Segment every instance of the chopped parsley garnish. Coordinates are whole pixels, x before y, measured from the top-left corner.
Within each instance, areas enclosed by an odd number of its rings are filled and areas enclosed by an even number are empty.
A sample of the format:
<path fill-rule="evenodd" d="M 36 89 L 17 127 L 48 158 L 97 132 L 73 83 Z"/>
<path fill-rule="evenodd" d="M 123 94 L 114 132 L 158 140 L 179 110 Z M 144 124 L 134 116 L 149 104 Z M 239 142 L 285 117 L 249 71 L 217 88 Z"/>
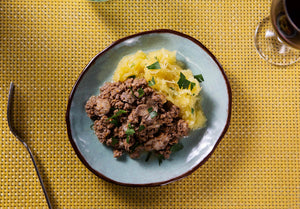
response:
<path fill-rule="evenodd" d="M 180 78 L 177 83 L 180 89 L 188 89 L 190 87 L 191 90 L 194 88 L 195 84 L 194 82 L 189 82 L 191 81 L 187 80 L 184 74 L 180 72 Z"/>
<path fill-rule="evenodd" d="M 120 124 L 117 119 L 113 119 L 109 122 L 115 125 L 116 126 L 120 126 Z"/>
<path fill-rule="evenodd" d="M 130 90 L 132 95 L 135 97 L 136 97 L 134 94 L 133 89 L 132 91 L 132 87 L 129 87 Z"/>
<path fill-rule="evenodd" d="M 132 146 L 130 148 L 131 153 L 132 152 L 140 145 L 142 145 L 138 142 L 137 142 Z"/>
<path fill-rule="evenodd" d="M 138 131 L 141 131 L 145 129 L 145 126 L 144 125 L 140 125 Z"/>
<path fill-rule="evenodd" d="M 164 159 L 165 159 L 163 155 L 161 154 L 158 155 L 159 166 L 160 166 Z"/>
<path fill-rule="evenodd" d="M 194 114 L 194 108 L 191 108 L 191 113 Z"/>
<path fill-rule="evenodd" d="M 194 78 L 198 80 L 199 83 L 203 82 L 204 80 L 203 76 L 201 75 L 203 74 L 198 74 L 200 75 L 194 75 Z"/>
<path fill-rule="evenodd" d="M 136 75 L 132 75 L 127 78 L 131 78 L 135 79 L 136 77 Z"/>
<path fill-rule="evenodd" d="M 132 128 L 131 123 L 128 123 L 128 128 L 132 129 L 133 127 Z"/>
<path fill-rule="evenodd" d="M 150 114 L 151 119 L 152 118 L 155 118 L 158 114 L 156 111 L 152 111 Z"/>
<path fill-rule="evenodd" d="M 145 162 L 148 162 L 152 154 L 152 152 L 148 152 L 147 156 L 146 157 Z"/>
<path fill-rule="evenodd" d="M 120 125 L 118 119 L 119 116 L 125 113 L 127 113 L 127 111 L 121 109 L 117 111 L 113 116 L 109 117 L 106 121 L 110 120 L 110 124 L 111 123 L 115 125 L 118 126 Z"/>
<path fill-rule="evenodd" d="M 139 98 L 143 96 L 144 95 L 144 91 L 141 87 L 139 90 L 138 88 L 139 97 L 138 95 Z"/>
<path fill-rule="evenodd" d="M 196 84 L 192 82 L 191 83 L 190 87 L 191 89 L 192 90 Z"/>
<path fill-rule="evenodd" d="M 170 89 L 174 91 L 175 89 L 173 87 L 169 87 Z"/>
<path fill-rule="evenodd" d="M 151 86 L 155 85 L 156 84 L 153 76 L 152 75 L 152 80 L 148 81 L 148 85 Z"/>
<path fill-rule="evenodd" d="M 146 66 L 148 69 L 152 70 L 157 69 L 161 69 L 160 65 L 158 61 L 156 61 L 156 62 L 150 65 Z"/>
<path fill-rule="evenodd" d="M 90 125 L 90 129 L 93 130 L 94 129 L 93 126 L 94 128 L 94 123 Z"/>
<path fill-rule="evenodd" d="M 135 130 L 133 128 L 129 122 L 128 127 L 125 133 L 127 136 L 127 143 L 129 143 L 129 136 L 133 135 L 135 132 Z"/>
<path fill-rule="evenodd" d="M 183 150 L 183 145 L 180 143 L 176 143 L 178 144 L 174 144 L 170 149 L 170 150 L 172 153 L 180 151 L 182 148 Z"/>
<path fill-rule="evenodd" d="M 107 120 L 111 119 L 115 119 L 121 115 L 125 113 L 127 113 L 127 111 L 120 109 L 121 110 L 117 110 L 119 111 L 117 112 L 112 116 L 107 119 Z"/>
<path fill-rule="evenodd" d="M 149 109 L 148 107 L 148 111 L 150 115 L 151 119 L 157 116 L 158 114 L 156 111 L 155 112 L 151 106 Z"/>
<path fill-rule="evenodd" d="M 117 138 L 113 137 L 112 138 L 112 144 L 111 145 L 113 146 L 119 142 L 119 140 Z"/>

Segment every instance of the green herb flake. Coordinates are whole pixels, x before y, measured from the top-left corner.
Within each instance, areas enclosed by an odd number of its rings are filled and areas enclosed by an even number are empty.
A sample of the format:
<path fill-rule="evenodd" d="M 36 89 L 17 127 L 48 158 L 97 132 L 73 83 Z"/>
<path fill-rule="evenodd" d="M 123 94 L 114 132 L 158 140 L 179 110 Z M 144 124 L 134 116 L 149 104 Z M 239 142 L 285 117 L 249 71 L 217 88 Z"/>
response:
<path fill-rule="evenodd" d="M 191 113 L 194 114 L 194 108 L 191 108 Z"/>
<path fill-rule="evenodd" d="M 134 94 L 133 89 L 132 91 L 132 87 L 129 87 L 130 90 L 132 95 L 135 97 L 136 97 Z"/>
<path fill-rule="evenodd" d="M 117 119 L 113 119 L 109 122 L 117 126 L 121 125 L 120 124 Z"/>
<path fill-rule="evenodd" d="M 156 117 L 158 114 L 156 111 L 152 111 L 150 114 L 150 116 L 152 119 Z"/>
<path fill-rule="evenodd" d="M 170 150 L 172 153 L 180 151 L 182 148 L 183 150 L 183 145 L 180 143 L 176 143 L 178 144 L 174 144 L 170 149 Z"/>
<path fill-rule="evenodd" d="M 151 118 L 153 118 L 157 116 L 158 114 L 156 111 L 155 112 L 151 106 L 149 109 L 148 107 L 148 111 L 149 113 Z"/>
<path fill-rule="evenodd" d="M 154 86 L 156 84 L 153 76 L 152 75 L 152 80 L 148 81 L 148 85 L 150 86 Z"/>
<path fill-rule="evenodd" d="M 90 125 L 90 129 L 93 130 L 94 130 L 93 126 L 94 128 L 94 123 Z"/>
<path fill-rule="evenodd" d="M 128 123 L 128 128 L 132 129 L 133 127 L 132 128 L 131 123 Z"/>
<path fill-rule="evenodd" d="M 194 78 L 198 80 L 199 84 L 200 83 L 204 81 L 203 75 L 201 74 L 197 75 L 194 75 Z"/>
<path fill-rule="evenodd" d="M 129 148 L 131 152 L 135 152 L 134 151 L 139 145 L 142 145 L 138 142 L 137 141 L 134 145 Z"/>
<path fill-rule="evenodd" d="M 193 89 L 196 84 L 193 82 L 191 82 L 190 87 L 191 91 Z"/>
<path fill-rule="evenodd" d="M 195 83 L 191 82 L 188 80 L 186 78 L 184 74 L 180 72 L 180 78 L 177 83 L 180 89 L 188 89 L 190 86 L 191 91 L 194 87 L 195 85 Z"/>
<path fill-rule="evenodd" d="M 125 113 L 127 113 L 127 111 L 121 109 L 119 110 L 112 116 L 107 119 L 107 120 L 111 119 L 115 119 L 121 115 Z"/>
<path fill-rule="evenodd" d="M 112 145 L 111 143 L 112 146 L 116 145 L 119 141 L 117 138 L 113 137 L 112 138 Z"/>
<path fill-rule="evenodd" d="M 148 162 L 152 154 L 152 152 L 148 152 L 147 156 L 146 157 L 145 162 Z"/>
<path fill-rule="evenodd" d="M 160 65 L 158 61 L 156 61 L 156 62 L 150 65 L 146 66 L 146 68 L 150 69 L 148 70 L 161 69 Z"/>
<path fill-rule="evenodd" d="M 106 119 L 106 121 L 110 120 L 110 124 L 111 123 L 117 126 L 120 126 L 120 124 L 118 120 L 118 117 L 123 114 L 128 112 L 126 111 L 121 109 L 119 110 L 112 116 Z"/>
<path fill-rule="evenodd" d="M 163 155 L 161 154 L 158 155 L 159 166 L 160 166 L 164 159 L 165 159 Z"/>
<path fill-rule="evenodd" d="M 180 89 L 188 89 L 189 85 L 190 85 L 190 81 L 186 79 L 186 78 L 184 74 L 180 72 L 180 78 L 177 83 Z"/>
<path fill-rule="evenodd" d="M 145 129 L 145 126 L 144 125 L 140 125 L 138 131 L 141 131 Z"/>
<path fill-rule="evenodd" d="M 170 89 L 174 91 L 175 89 L 173 87 L 169 87 Z"/>
<path fill-rule="evenodd" d="M 141 87 L 139 90 L 138 88 L 139 97 L 138 95 L 139 98 L 143 96 L 144 95 L 144 91 Z"/>
<path fill-rule="evenodd" d="M 136 77 L 136 75 L 132 75 L 128 77 L 128 79 L 131 78 L 135 79 Z"/>
<path fill-rule="evenodd" d="M 124 113 L 128 113 L 126 112 L 128 111 L 120 109 L 116 114 L 117 117 Z"/>
<path fill-rule="evenodd" d="M 135 132 L 135 130 L 133 128 L 129 122 L 128 127 L 125 133 L 127 136 L 127 143 L 129 143 L 129 136 L 133 135 Z"/>

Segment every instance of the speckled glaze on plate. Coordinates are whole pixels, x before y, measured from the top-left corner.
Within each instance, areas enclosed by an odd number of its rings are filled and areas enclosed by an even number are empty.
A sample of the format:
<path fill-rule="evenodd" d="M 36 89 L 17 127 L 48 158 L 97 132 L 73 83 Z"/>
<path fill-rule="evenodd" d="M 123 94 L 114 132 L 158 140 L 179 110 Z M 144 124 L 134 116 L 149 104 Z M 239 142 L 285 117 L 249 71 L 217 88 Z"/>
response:
<path fill-rule="evenodd" d="M 155 186 L 164 185 L 187 176 L 197 169 L 208 159 L 227 130 L 229 125 L 231 110 L 231 89 L 227 78 L 220 64 L 208 49 L 195 39 L 187 35 L 172 30 L 160 29 L 162 30 L 147 31 L 126 37 L 115 42 L 93 58 L 83 71 L 76 82 L 70 94 L 69 99 L 66 116 L 67 128 L 69 139 L 76 153 L 85 166 L 95 174 L 103 179 L 120 185 L 131 186 Z M 205 128 L 191 132 L 188 137 L 181 139 L 184 148 L 178 152 L 171 155 L 170 159 L 164 160 L 160 166 L 154 155 L 146 162 L 146 155 L 142 155 L 140 159 L 130 159 L 129 155 L 117 159 L 113 158 L 112 149 L 100 143 L 91 127 L 92 121 L 87 115 L 84 107 L 86 102 L 90 96 L 99 94 L 99 88 L 104 82 L 111 81 L 113 73 L 122 57 L 140 50 L 147 52 L 157 50 L 162 48 L 173 51 L 177 50 L 177 59 L 181 61 L 195 74 L 202 74 L 205 81 L 201 83 L 202 89 L 202 104 L 203 110 L 207 118 L 207 124 Z"/>

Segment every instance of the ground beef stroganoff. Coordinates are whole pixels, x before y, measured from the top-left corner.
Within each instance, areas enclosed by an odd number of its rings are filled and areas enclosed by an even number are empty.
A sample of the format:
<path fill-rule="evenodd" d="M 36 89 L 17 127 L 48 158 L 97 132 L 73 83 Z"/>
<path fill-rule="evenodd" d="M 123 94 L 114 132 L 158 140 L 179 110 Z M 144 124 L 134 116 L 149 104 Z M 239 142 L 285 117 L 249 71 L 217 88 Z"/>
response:
<path fill-rule="evenodd" d="M 100 94 L 97 96 L 92 96 L 87 102 L 85 106 L 87 114 L 94 122 L 94 131 L 101 143 L 105 144 L 113 148 L 114 157 L 118 158 L 127 152 L 131 158 L 138 158 L 143 151 L 153 152 L 161 156 L 165 159 L 168 159 L 173 149 L 174 145 L 178 145 L 179 139 L 184 136 L 187 136 L 190 129 L 187 122 L 180 117 L 180 109 L 169 101 L 167 101 L 165 96 L 153 90 L 144 78 L 129 78 L 123 82 L 109 82 L 100 88 Z"/>

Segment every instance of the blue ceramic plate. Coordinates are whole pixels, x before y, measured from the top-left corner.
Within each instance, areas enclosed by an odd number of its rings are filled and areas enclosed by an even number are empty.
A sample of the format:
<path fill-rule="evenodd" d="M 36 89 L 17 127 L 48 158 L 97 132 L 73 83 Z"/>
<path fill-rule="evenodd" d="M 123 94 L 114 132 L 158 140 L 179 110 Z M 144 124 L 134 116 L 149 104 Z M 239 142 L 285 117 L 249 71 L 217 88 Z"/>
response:
<path fill-rule="evenodd" d="M 82 72 L 73 88 L 69 98 L 66 117 L 67 126 L 69 139 L 75 151 L 80 159 L 88 169 L 98 176 L 110 182 L 122 185 L 131 186 L 154 186 L 163 185 L 180 179 L 190 174 L 208 159 L 225 133 L 229 125 L 231 110 L 231 92 L 229 84 L 223 69 L 216 59 L 200 42 L 193 38 L 184 34 L 175 31 L 167 30 L 157 30 L 139 33 L 122 39 L 117 41 L 94 57 Z M 99 142 L 91 127 L 92 122 L 85 112 L 85 104 L 91 95 L 99 95 L 99 88 L 106 82 L 112 80 L 113 73 L 122 57 L 140 50 L 147 52 L 157 50 L 163 48 L 173 51 L 177 50 L 177 59 L 185 63 L 186 67 L 193 71 L 194 74 L 202 74 L 205 81 L 201 83 L 203 100 L 202 104 L 203 110 L 207 118 L 207 125 L 205 128 L 191 132 L 188 137 L 181 139 L 184 148 L 178 152 L 171 155 L 170 159 L 164 161 L 159 165 L 158 161 L 153 155 L 147 162 L 145 161 L 146 155 L 134 160 L 127 156 L 120 159 L 113 158 L 112 150 Z"/>

